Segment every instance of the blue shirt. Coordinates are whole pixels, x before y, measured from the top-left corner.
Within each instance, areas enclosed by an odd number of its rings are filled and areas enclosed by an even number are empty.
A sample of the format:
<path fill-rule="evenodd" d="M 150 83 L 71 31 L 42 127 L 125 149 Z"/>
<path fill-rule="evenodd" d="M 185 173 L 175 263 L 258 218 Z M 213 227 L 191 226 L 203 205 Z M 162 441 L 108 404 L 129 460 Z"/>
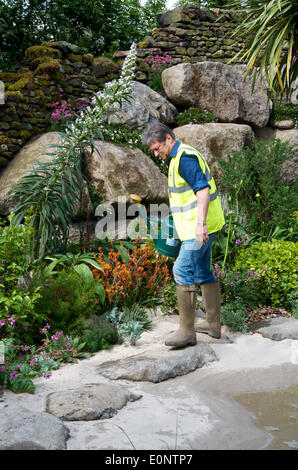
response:
<path fill-rule="evenodd" d="M 191 186 L 195 194 L 198 191 L 206 187 L 211 188 L 202 170 L 198 161 L 197 157 L 191 155 L 183 154 L 180 160 L 179 167 L 178 171 L 180 176 Z M 174 145 L 167 163 L 169 163 L 171 158 L 176 156 L 178 149 L 180 145 L 180 141 L 176 141 Z"/>

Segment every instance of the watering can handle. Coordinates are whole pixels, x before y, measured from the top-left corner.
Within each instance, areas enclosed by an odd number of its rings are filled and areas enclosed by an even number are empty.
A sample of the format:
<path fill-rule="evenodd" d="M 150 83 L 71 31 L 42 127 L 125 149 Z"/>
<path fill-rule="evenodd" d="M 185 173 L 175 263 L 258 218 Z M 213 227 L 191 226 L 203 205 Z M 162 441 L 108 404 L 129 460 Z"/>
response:
<path fill-rule="evenodd" d="M 131 199 L 135 202 L 140 210 L 140 216 L 146 221 L 147 227 L 150 233 L 152 233 L 153 238 L 157 238 L 158 236 L 153 229 L 153 228 L 150 223 L 150 219 L 145 212 L 142 204 L 141 203 L 142 199 L 139 195 L 135 194 L 130 194 Z"/>

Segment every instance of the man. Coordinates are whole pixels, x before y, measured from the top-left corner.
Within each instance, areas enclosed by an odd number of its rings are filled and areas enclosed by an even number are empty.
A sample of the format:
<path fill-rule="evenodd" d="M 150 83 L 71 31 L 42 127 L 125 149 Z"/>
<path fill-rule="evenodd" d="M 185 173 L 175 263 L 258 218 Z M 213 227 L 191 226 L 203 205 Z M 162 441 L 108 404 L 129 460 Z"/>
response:
<path fill-rule="evenodd" d="M 221 334 L 220 313 L 220 287 L 211 270 L 211 247 L 216 232 L 221 229 L 225 222 L 223 213 L 213 177 L 204 157 L 195 149 L 176 140 L 173 131 L 162 123 L 156 122 L 149 127 L 142 137 L 143 144 L 148 146 L 154 153 L 154 155 L 169 163 L 168 179 L 170 208 L 173 215 L 176 230 L 181 241 L 181 248 L 173 268 L 173 272 L 176 288 L 180 320 L 179 330 L 166 339 L 165 345 L 179 348 L 196 344 L 196 331 L 206 333 L 215 338 L 220 338 Z M 196 292 L 196 284 L 200 284 L 204 304 L 206 312 L 206 321 L 198 325 L 194 325 Z"/>

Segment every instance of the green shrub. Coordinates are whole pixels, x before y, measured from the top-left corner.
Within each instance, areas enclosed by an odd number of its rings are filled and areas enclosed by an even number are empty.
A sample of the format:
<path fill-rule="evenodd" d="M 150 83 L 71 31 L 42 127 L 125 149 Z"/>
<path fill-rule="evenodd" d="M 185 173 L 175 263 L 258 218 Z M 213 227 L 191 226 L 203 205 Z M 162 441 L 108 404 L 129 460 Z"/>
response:
<path fill-rule="evenodd" d="M 101 317 L 96 315 L 94 315 L 87 319 L 85 328 L 80 336 L 80 340 L 85 343 L 83 350 L 91 353 L 96 352 L 100 350 L 106 349 L 110 349 L 112 345 L 118 343 L 118 334 L 116 328 L 110 323 L 106 321 Z"/>
<path fill-rule="evenodd" d="M 215 117 L 213 113 L 194 107 L 179 113 L 175 118 L 175 120 L 178 126 L 182 126 L 188 124 L 200 124 L 212 122 L 215 122 Z"/>
<path fill-rule="evenodd" d="M 49 276 L 42 280 L 40 291 L 41 296 L 38 300 L 36 306 L 46 317 L 51 326 L 51 331 L 58 331 L 62 330 L 70 334 L 85 325 L 83 319 L 97 311 L 100 303 L 96 290 L 96 283 L 88 281 L 74 272 L 70 272 L 62 270 L 54 277 Z"/>
<path fill-rule="evenodd" d="M 274 101 L 273 106 L 273 113 L 271 118 L 270 123 L 274 125 L 277 122 L 283 120 L 293 120 L 295 124 L 295 128 L 296 127 L 298 126 L 298 105 L 287 104 L 281 103 L 277 101 Z"/>
<path fill-rule="evenodd" d="M 222 302 L 225 303 L 240 303 L 244 305 L 254 306 L 263 305 L 263 298 L 259 290 L 260 277 L 256 271 L 252 271 L 240 272 L 233 269 L 227 269 L 223 270 L 222 265 L 215 263 L 214 266 L 214 275 L 220 282 L 221 286 Z"/>
<path fill-rule="evenodd" d="M 24 223 L 17 226 L 12 220 L 13 214 L 8 217 L 8 225 L 0 224 L 0 326 L 0 337 L 6 337 L 12 326 L 18 319 L 18 329 L 13 333 L 27 336 L 29 334 L 28 325 L 32 328 L 41 321 L 44 320 L 44 315 L 35 308 L 37 300 L 40 296 L 36 289 L 29 292 L 27 288 L 30 282 L 30 276 L 33 266 L 29 255 L 31 240 L 34 234 L 33 230 L 30 226 L 30 217 L 27 216 Z"/>
<path fill-rule="evenodd" d="M 175 283 L 172 279 L 164 288 L 162 292 L 162 302 L 163 300 L 161 307 L 162 312 L 169 313 L 169 314 L 174 313 L 178 313 L 178 308 L 176 291 L 176 287 Z"/>
<path fill-rule="evenodd" d="M 124 307 L 122 311 L 118 310 L 116 306 L 110 311 L 105 312 L 104 317 L 105 320 L 112 323 L 119 333 L 127 343 L 131 345 L 135 345 L 136 340 L 138 339 L 143 331 L 151 329 L 152 325 L 151 319 L 141 304 L 139 302 L 130 308 Z"/>
<path fill-rule="evenodd" d="M 259 287 L 264 299 L 267 304 L 274 306 L 282 306 L 286 309 L 290 304 L 291 298 L 298 287 L 297 264 L 298 244 L 293 242 L 272 240 L 271 242 L 258 242 L 248 247 L 243 249 L 236 255 L 235 268 L 242 271 L 249 270 L 258 273 L 259 277 Z"/>
<path fill-rule="evenodd" d="M 247 331 L 247 327 L 246 323 L 247 319 L 247 311 L 245 305 L 240 301 L 236 302 L 225 303 L 221 308 L 221 323 L 228 326 L 232 331 L 238 331 L 245 332 Z"/>
<path fill-rule="evenodd" d="M 270 139 L 266 142 L 254 141 L 252 148 L 244 148 L 230 155 L 225 159 L 217 159 L 221 172 L 221 184 L 229 196 L 234 199 L 237 190 L 237 203 L 240 213 L 245 217 L 245 228 L 250 233 L 257 233 L 264 237 L 270 234 L 276 227 L 289 229 L 289 237 L 294 237 L 294 228 L 297 223 L 292 215 L 297 208 L 297 178 L 294 182 L 286 183 L 281 180 L 282 164 L 293 157 L 295 153 L 293 148 L 277 139 Z"/>
<path fill-rule="evenodd" d="M 122 320 L 122 321 L 126 323 L 129 322 L 139 322 L 142 327 L 142 331 L 146 331 L 151 329 L 152 327 L 152 321 L 149 315 L 144 306 L 139 303 L 136 303 L 136 304 L 129 308 L 128 308 L 124 306 L 122 307 L 122 311 L 124 314 Z"/>

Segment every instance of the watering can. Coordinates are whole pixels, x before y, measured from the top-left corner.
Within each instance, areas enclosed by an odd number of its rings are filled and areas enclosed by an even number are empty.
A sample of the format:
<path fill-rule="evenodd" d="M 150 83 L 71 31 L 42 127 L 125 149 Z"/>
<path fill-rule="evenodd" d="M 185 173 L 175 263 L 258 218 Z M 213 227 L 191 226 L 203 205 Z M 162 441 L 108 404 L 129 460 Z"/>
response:
<path fill-rule="evenodd" d="M 170 214 L 162 220 L 160 215 L 156 219 L 148 217 L 141 203 L 141 196 L 134 194 L 129 194 L 132 199 L 138 206 L 140 210 L 140 216 L 145 220 L 148 229 L 151 235 L 157 251 L 161 254 L 168 257 L 173 258 L 177 258 L 180 250 L 181 243 L 177 236 L 173 219 L 172 214 Z"/>

